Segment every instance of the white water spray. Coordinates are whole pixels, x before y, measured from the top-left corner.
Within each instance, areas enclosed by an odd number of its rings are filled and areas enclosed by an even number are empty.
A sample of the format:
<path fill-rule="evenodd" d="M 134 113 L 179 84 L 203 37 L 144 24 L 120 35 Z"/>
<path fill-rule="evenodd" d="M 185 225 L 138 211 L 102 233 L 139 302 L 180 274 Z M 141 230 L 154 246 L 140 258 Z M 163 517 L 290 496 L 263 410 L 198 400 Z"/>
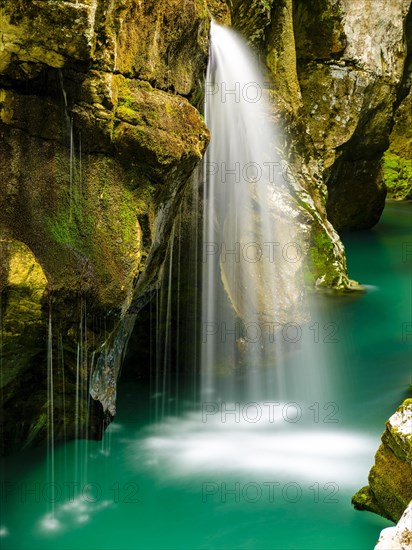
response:
<path fill-rule="evenodd" d="M 268 86 L 250 50 L 232 30 L 212 24 L 211 53 L 206 82 L 206 121 L 211 131 L 211 140 L 205 160 L 202 308 L 202 352 L 201 359 L 203 400 L 216 392 L 220 380 L 225 380 L 219 394 L 224 398 L 245 398 L 261 399 L 268 386 L 283 398 L 293 381 L 286 379 L 285 369 L 281 364 L 286 351 L 300 340 L 301 325 L 305 318 L 303 306 L 303 265 L 307 244 L 307 230 L 304 224 L 305 214 L 290 194 L 284 162 L 279 154 L 276 124 L 272 121 Z"/>

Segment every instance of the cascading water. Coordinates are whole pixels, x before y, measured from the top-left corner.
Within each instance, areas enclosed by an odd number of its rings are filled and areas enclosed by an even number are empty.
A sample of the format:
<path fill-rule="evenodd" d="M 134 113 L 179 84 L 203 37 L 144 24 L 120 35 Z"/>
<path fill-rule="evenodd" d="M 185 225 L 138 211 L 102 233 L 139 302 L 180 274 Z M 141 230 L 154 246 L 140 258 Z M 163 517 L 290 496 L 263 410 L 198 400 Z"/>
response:
<path fill-rule="evenodd" d="M 205 157 L 204 217 L 202 308 L 202 347 L 203 399 L 215 392 L 221 378 L 225 380 L 224 399 L 242 392 L 245 399 L 263 399 L 266 389 L 280 397 L 295 389 L 291 379 L 286 379 L 284 353 L 300 341 L 302 324 L 305 320 L 303 281 L 303 266 L 307 243 L 307 230 L 304 224 L 305 214 L 291 197 L 285 177 L 285 162 L 279 155 L 277 129 L 271 118 L 268 87 L 250 50 L 232 30 L 212 24 L 212 46 L 206 86 L 206 121 L 213 135 Z"/>

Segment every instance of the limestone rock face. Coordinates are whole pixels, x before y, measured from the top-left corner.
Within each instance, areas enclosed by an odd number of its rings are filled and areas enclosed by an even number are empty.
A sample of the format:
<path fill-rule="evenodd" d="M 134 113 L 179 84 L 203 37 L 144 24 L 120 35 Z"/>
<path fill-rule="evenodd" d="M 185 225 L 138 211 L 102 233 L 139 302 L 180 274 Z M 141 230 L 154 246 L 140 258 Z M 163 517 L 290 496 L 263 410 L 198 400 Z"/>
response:
<path fill-rule="evenodd" d="M 382 443 L 375 456 L 375 463 L 369 474 L 369 485 L 363 488 L 353 496 L 352 501 L 356 508 L 364 510 L 370 510 L 396 522 L 400 519 L 412 498 L 412 399 L 407 399 L 390 418 L 386 424 L 386 429 L 382 436 Z"/>
<path fill-rule="evenodd" d="M 382 530 L 377 545 L 375 546 L 375 550 L 409 550 L 412 545 L 412 501 L 406 509 L 398 523 L 395 527 L 390 527 Z"/>
<path fill-rule="evenodd" d="M 168 1 L 87 0 L 80 2 L 45 0 L 0 0 L 0 140 L 0 177 L 2 184 L 0 203 L 1 326 L 6 335 L 1 352 L 9 375 L 2 377 L 3 412 L 2 421 L 3 451 L 44 440 L 49 404 L 47 393 L 47 354 L 48 343 L 57 369 L 55 383 L 56 394 L 65 396 L 66 414 L 58 414 L 62 404 L 55 400 L 56 416 L 56 440 L 63 435 L 99 436 L 107 403 L 106 396 L 94 387 L 95 406 L 88 417 L 89 379 L 102 379 L 95 371 L 106 366 L 98 357 L 109 357 L 116 351 L 116 335 L 135 294 L 135 284 L 145 266 L 164 204 L 174 198 L 169 214 L 172 220 L 187 181 L 202 157 L 210 136 L 197 109 L 201 95 L 202 81 L 207 60 L 210 17 L 204 0 Z M 75 416 L 76 376 L 84 390 Z M 153 280 L 161 267 L 162 258 L 152 265 Z M 162 238 L 167 242 L 171 224 L 165 224 Z M 26 355 L 17 351 L 24 341 L 29 342 Z M 35 266 L 30 276 L 25 276 L 27 264 Z M 31 402 L 28 409 L 20 401 Z M 16 264 L 20 279 L 16 279 Z"/>
<path fill-rule="evenodd" d="M 407 69 L 407 29 L 410 16 L 410 0 L 375 1 L 326 0 L 309 4 L 298 0 L 294 6 L 294 23 L 297 52 L 299 81 L 311 135 L 324 163 L 326 181 L 328 188 L 327 210 L 329 219 L 336 229 L 341 230 L 368 228 L 376 224 L 382 212 L 386 195 L 380 164 L 382 156 L 388 146 L 394 111 Z M 321 27 L 321 32 L 315 32 L 315 27 Z"/>
<path fill-rule="evenodd" d="M 137 0 L 93 0 L 57 2 L 53 0 L 1 0 L 0 5 L 3 38 L 0 54 L 0 73 L 14 79 L 25 80 L 39 74 L 44 67 L 62 68 L 74 62 L 80 62 L 101 71 L 108 71 L 151 82 L 156 87 L 175 91 L 183 95 L 188 95 L 194 91 L 202 77 L 208 41 L 209 15 L 203 0 L 191 0 L 182 5 L 180 0 L 148 0 L 144 2 Z"/>
<path fill-rule="evenodd" d="M 318 174 L 327 186 L 327 216 L 337 231 L 368 228 L 377 223 L 383 210 L 386 192 L 380 160 L 388 146 L 395 111 L 410 87 L 412 24 L 411 0 L 379 0 L 375 2 L 343 0 L 284 0 L 277 2 L 258 0 L 248 0 L 244 2 L 227 2 L 232 8 L 232 24 L 244 34 L 259 53 L 269 69 L 279 108 L 290 115 L 286 123 L 286 130 L 295 146 L 300 145 L 302 162 L 310 167 L 313 180 Z M 315 187 L 321 188 L 322 182 L 317 181 Z"/>

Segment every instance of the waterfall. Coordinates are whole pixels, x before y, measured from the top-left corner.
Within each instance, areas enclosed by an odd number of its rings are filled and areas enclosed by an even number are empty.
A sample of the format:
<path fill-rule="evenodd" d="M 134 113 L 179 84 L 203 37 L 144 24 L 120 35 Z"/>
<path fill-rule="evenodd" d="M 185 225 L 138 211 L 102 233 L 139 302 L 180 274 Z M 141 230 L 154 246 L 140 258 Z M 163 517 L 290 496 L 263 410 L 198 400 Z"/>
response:
<path fill-rule="evenodd" d="M 181 479 L 202 474 L 204 479 L 225 480 L 238 476 L 262 480 L 273 479 L 336 490 L 350 485 L 354 478 L 361 479 L 372 447 L 371 441 L 358 434 L 339 429 L 339 406 L 333 391 L 329 341 L 323 332 L 331 328 L 308 301 L 304 291 L 304 271 L 308 245 L 307 215 L 294 198 L 290 182 L 285 176 L 287 165 L 279 148 L 279 139 L 271 111 L 270 97 L 257 61 L 243 41 L 233 30 L 212 24 L 211 51 L 206 83 L 205 118 L 212 135 L 204 163 L 202 255 L 201 321 L 200 336 L 201 403 L 175 417 L 165 416 L 144 433 L 144 438 L 132 442 L 128 453 L 131 462 L 155 471 L 160 479 Z"/>
<path fill-rule="evenodd" d="M 201 369 L 202 373 L 202 400 L 217 392 L 222 397 L 263 398 L 268 385 L 284 398 L 288 383 L 280 364 L 286 352 L 301 340 L 302 324 L 305 320 L 303 281 L 303 265 L 307 243 L 307 230 L 304 224 L 305 214 L 290 195 L 286 161 L 281 157 L 276 125 L 272 122 L 270 99 L 270 83 L 266 83 L 257 61 L 243 40 L 232 30 L 212 23 L 211 38 L 211 51 L 206 83 L 205 118 L 211 133 L 211 141 L 205 157 L 204 180 L 204 200 Z"/>

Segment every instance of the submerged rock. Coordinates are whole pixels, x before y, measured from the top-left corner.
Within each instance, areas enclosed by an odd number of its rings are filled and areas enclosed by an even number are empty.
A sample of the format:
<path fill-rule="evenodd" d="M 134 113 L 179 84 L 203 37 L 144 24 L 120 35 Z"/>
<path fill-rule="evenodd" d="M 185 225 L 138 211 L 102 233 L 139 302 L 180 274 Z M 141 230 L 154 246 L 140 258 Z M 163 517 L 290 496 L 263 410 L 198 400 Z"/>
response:
<path fill-rule="evenodd" d="M 385 517 L 395 522 L 399 521 L 409 503 L 412 499 L 412 399 L 407 399 L 390 418 L 386 424 L 386 429 L 382 436 L 382 443 L 375 456 L 375 463 L 369 474 L 369 485 L 359 490 L 351 499 L 356 509 L 369 510 Z"/>

